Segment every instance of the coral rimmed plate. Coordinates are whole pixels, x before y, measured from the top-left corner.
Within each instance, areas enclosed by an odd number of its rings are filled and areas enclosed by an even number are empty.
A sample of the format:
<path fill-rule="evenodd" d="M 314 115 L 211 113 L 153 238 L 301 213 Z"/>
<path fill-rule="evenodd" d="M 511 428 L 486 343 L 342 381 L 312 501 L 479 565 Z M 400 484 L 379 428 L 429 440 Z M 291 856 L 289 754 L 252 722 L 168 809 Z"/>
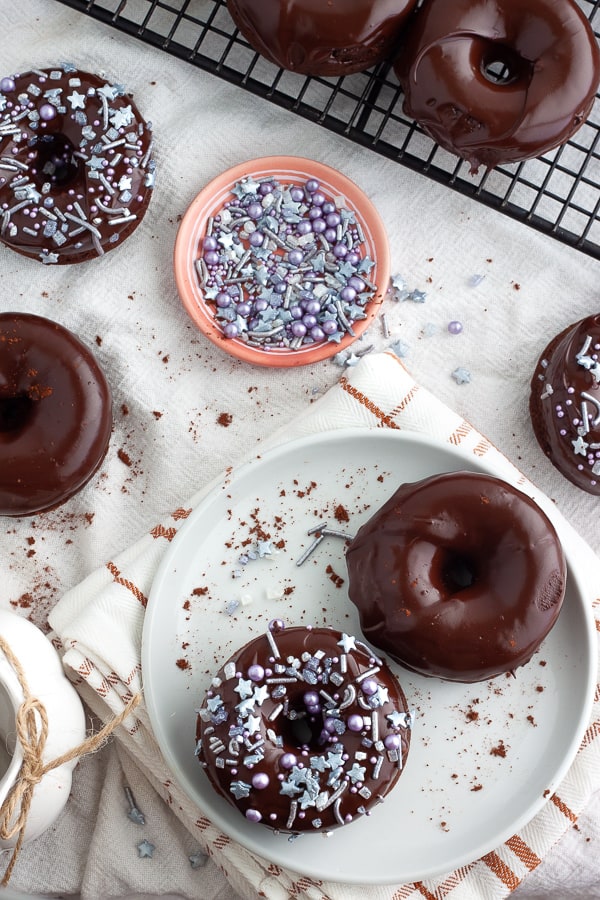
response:
<path fill-rule="evenodd" d="M 191 203 L 182 220 L 175 243 L 174 262 L 175 278 L 181 301 L 192 320 L 206 337 L 223 350 L 244 361 L 263 366 L 286 367 L 309 364 L 328 358 L 343 350 L 364 333 L 376 316 L 387 291 L 390 274 L 390 257 L 387 236 L 377 210 L 361 189 L 345 176 L 329 166 L 303 158 L 288 156 L 274 156 L 249 161 L 229 169 L 208 184 Z M 225 336 L 222 324 L 215 316 L 217 309 L 214 297 L 207 297 L 197 267 L 204 252 L 203 243 L 210 223 L 223 209 L 224 205 L 238 200 L 233 190 L 246 179 L 256 183 L 273 179 L 283 186 L 302 185 L 311 180 L 319 181 L 319 190 L 327 199 L 336 201 L 337 208 L 353 212 L 361 233 L 360 256 L 369 258 L 373 263 L 365 278 L 376 288 L 367 290 L 372 294 L 364 306 L 365 318 L 350 319 L 351 331 L 341 328 L 343 336 L 332 336 L 310 343 L 306 340 L 299 346 L 255 345 L 246 338 Z M 327 278 L 331 273 L 315 270 L 314 278 Z M 323 236 L 317 235 L 317 250 L 324 249 Z M 348 265 L 342 281 L 351 276 Z M 303 244 L 307 257 L 311 248 Z M 218 253 L 224 250 L 220 243 Z"/>

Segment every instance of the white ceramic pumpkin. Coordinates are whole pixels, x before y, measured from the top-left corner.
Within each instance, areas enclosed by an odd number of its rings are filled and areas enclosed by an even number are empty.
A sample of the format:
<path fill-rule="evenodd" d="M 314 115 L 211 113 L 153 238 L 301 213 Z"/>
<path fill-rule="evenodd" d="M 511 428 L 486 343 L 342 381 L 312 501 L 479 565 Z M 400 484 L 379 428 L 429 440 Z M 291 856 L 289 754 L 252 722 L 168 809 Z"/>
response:
<path fill-rule="evenodd" d="M 78 694 L 66 677 L 58 654 L 46 636 L 33 624 L 18 614 L 0 609 L 0 634 L 22 667 L 31 696 L 40 701 L 46 710 L 48 723 L 48 734 L 43 753 L 43 763 L 47 764 L 80 744 L 85 738 L 86 727 L 84 710 Z M 23 701 L 24 695 L 16 671 L 0 649 L 0 808 L 4 803 L 19 776 L 23 757 L 22 749 L 16 735 L 16 713 Z M 24 833 L 24 840 L 29 841 L 39 836 L 55 821 L 67 802 L 70 793 L 75 759 L 47 772 L 35 787 Z M 17 840 L 16 836 L 8 840 L 0 840 L 0 848 L 13 848 Z"/>

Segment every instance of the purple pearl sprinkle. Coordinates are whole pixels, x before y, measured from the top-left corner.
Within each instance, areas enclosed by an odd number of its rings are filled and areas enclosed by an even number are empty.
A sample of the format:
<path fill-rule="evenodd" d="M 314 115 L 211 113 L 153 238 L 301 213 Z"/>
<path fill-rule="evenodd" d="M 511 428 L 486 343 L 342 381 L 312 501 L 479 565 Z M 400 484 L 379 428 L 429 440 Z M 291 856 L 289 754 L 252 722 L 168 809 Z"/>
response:
<path fill-rule="evenodd" d="M 16 84 L 13 78 L 9 77 L 5 77 L 0 80 L 0 90 L 5 93 L 13 92 L 16 88 Z"/>
<path fill-rule="evenodd" d="M 395 734 L 390 734 L 385 737 L 384 741 L 384 745 L 386 749 L 391 750 L 398 749 L 401 744 L 401 739 L 399 735 Z"/>
<path fill-rule="evenodd" d="M 281 632 L 285 629 L 285 622 L 279 618 L 275 618 L 270 621 L 268 625 L 269 631 L 274 634 Z"/>
<path fill-rule="evenodd" d="M 248 678 L 252 681 L 257 682 L 263 679 L 265 675 L 265 670 L 260 664 L 254 664 L 249 667 L 247 672 Z"/>
<path fill-rule="evenodd" d="M 353 714 L 348 717 L 347 722 L 347 726 L 350 731 L 355 732 L 360 732 L 364 726 L 363 717 L 357 714 Z"/>
<path fill-rule="evenodd" d="M 263 772 L 253 774 L 252 779 L 252 785 L 255 789 L 259 790 L 263 790 L 267 788 L 270 783 L 270 779 L 268 774 Z"/>
<path fill-rule="evenodd" d="M 318 190 L 320 186 L 319 182 L 315 179 L 309 179 L 306 183 L 306 188 L 307 192 L 312 194 Z"/>
<path fill-rule="evenodd" d="M 368 678 L 362 682 L 361 687 L 363 693 L 367 696 L 371 696 L 376 693 L 378 687 L 377 683 L 374 679 Z"/>
<path fill-rule="evenodd" d="M 456 320 L 452 320 L 454 321 L 450 321 L 447 327 L 449 333 L 455 335 L 460 334 L 463 330 L 462 323 Z"/>
<path fill-rule="evenodd" d="M 245 815 L 248 820 L 255 823 L 259 823 L 262 818 L 262 814 L 258 810 L 250 808 L 251 809 L 247 809 Z"/>
<path fill-rule="evenodd" d="M 303 695 L 303 699 L 306 706 L 319 706 L 320 700 L 318 693 L 310 691 L 311 692 L 307 692 Z"/>
<path fill-rule="evenodd" d="M 297 763 L 297 757 L 292 753 L 283 753 L 279 760 L 280 766 L 285 769 L 290 769 L 294 767 Z"/>
<path fill-rule="evenodd" d="M 56 107 L 51 104 L 42 104 L 39 109 L 39 113 L 40 117 L 43 121 L 50 121 L 54 119 L 57 115 L 57 111 Z"/>

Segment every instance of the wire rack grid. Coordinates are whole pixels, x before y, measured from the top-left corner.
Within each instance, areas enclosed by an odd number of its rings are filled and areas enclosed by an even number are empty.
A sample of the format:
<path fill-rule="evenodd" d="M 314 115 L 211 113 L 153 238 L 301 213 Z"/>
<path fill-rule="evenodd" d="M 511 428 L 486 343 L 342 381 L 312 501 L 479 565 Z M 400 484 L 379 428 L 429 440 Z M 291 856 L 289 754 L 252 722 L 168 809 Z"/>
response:
<path fill-rule="evenodd" d="M 339 78 L 306 77 L 280 69 L 255 53 L 235 27 L 224 0 L 58 0 L 64 4 L 270 101 L 453 189 L 582 251 L 600 260 L 600 94 L 587 121 L 565 145 L 543 156 L 518 164 L 504 165 L 472 175 L 467 164 L 434 143 L 413 120 L 403 115 L 402 92 L 389 62 L 366 72 Z M 596 34 L 600 38 L 600 0 L 578 0 Z"/>

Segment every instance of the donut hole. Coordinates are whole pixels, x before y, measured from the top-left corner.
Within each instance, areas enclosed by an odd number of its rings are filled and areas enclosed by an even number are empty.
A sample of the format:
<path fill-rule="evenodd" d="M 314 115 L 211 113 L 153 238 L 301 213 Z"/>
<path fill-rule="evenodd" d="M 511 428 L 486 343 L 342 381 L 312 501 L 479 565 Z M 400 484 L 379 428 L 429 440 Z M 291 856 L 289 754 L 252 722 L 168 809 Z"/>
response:
<path fill-rule="evenodd" d="M 8 434 L 19 431 L 25 427 L 33 412 L 34 402 L 30 396 L 24 392 L 13 396 L 0 397 L 0 434 Z"/>
<path fill-rule="evenodd" d="M 298 709 L 290 709 L 287 716 L 282 724 L 282 735 L 284 742 L 287 746 L 293 746 L 298 749 L 317 750 L 323 746 L 324 719 L 321 712 L 315 713 L 308 713 L 303 707 Z"/>
<path fill-rule="evenodd" d="M 478 569 L 476 563 L 469 556 L 448 550 L 444 554 L 441 563 L 441 575 L 443 583 L 449 593 L 454 594 L 471 587 L 478 579 Z"/>
<path fill-rule="evenodd" d="M 482 74 L 487 81 L 495 85 L 502 87 L 510 85 L 522 78 L 530 71 L 530 64 L 512 48 L 496 43 L 491 43 L 482 54 L 480 66 Z"/>
<path fill-rule="evenodd" d="M 32 148 L 36 155 L 32 171 L 39 188 L 48 183 L 55 188 L 66 188 L 79 178 L 80 168 L 80 161 L 76 155 L 75 147 L 69 139 L 60 133 L 40 135 L 33 141 Z"/>

